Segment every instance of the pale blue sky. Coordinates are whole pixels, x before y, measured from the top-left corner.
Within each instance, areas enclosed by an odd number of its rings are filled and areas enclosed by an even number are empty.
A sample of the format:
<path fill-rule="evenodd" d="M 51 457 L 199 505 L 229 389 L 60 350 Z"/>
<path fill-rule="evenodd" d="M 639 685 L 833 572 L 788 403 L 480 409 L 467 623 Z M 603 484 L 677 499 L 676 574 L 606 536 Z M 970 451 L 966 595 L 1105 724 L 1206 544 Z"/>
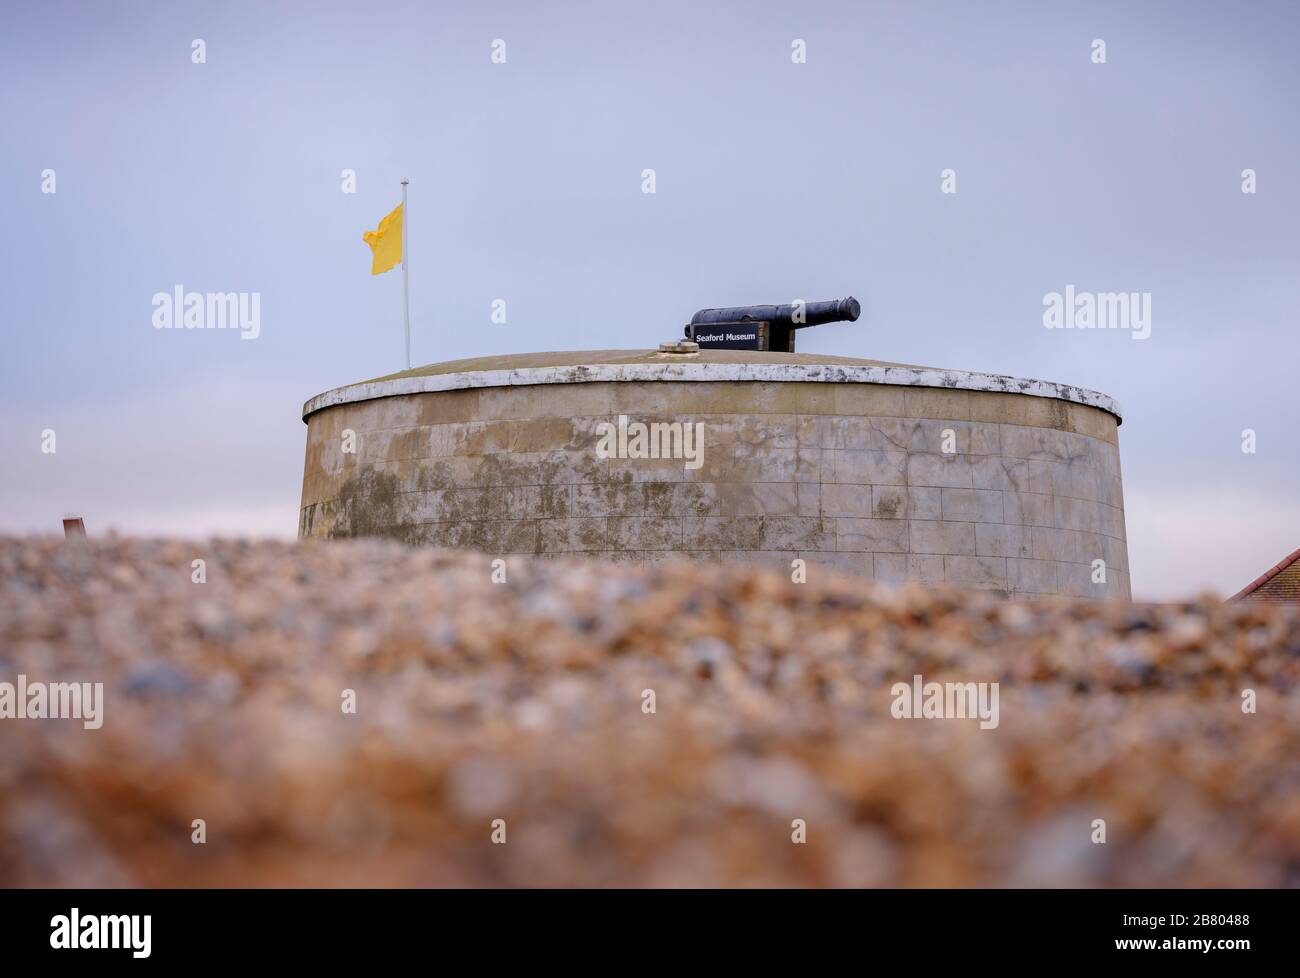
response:
<path fill-rule="evenodd" d="M 1288 2 L 1004 3 L 318 3 L 41 3 L 7 10 L 0 40 L 0 184 L 3 188 L 0 532 L 53 532 L 65 510 L 85 514 L 92 532 L 294 534 L 309 395 L 402 367 L 400 272 L 372 278 L 362 234 L 400 200 L 400 178 L 409 176 L 414 360 L 422 362 L 515 351 L 649 346 L 673 336 L 699 306 L 857 295 L 864 307 L 860 322 L 802 333 L 799 349 L 1020 375 L 1085 385 L 1117 397 L 1126 410 L 1121 440 L 1135 594 L 1155 597 L 1242 586 L 1300 544 L 1300 412 L 1295 395 L 1300 143 L 1300 6 Z M 152 329 L 150 297 L 179 283 L 193 290 L 261 292 L 261 337 Z M 1153 335 L 1044 330 L 1041 299 L 1070 283 L 1082 290 L 1152 292 Z M 40 454 L 41 429 L 57 430 L 58 454 Z M 508 325 L 489 322 L 494 298 L 508 301 Z M 1242 428 L 1258 431 L 1258 454 L 1240 452 Z M 958 194 L 940 194 L 942 169 L 957 171 Z M 1245 167 L 1258 171 L 1259 193 L 1239 192 Z M 657 170 L 657 194 L 641 194 L 641 170 Z M 340 193 L 342 169 L 357 171 L 358 193 Z M 190 63 L 192 39 L 207 41 L 207 64 Z M 492 39 L 506 40 L 507 64 L 490 63 Z M 807 41 L 807 64 L 791 64 L 792 39 Z M 1093 38 L 1106 40 L 1107 64 L 1089 60 Z M 57 194 L 40 193 L 44 169 L 57 171 Z"/>

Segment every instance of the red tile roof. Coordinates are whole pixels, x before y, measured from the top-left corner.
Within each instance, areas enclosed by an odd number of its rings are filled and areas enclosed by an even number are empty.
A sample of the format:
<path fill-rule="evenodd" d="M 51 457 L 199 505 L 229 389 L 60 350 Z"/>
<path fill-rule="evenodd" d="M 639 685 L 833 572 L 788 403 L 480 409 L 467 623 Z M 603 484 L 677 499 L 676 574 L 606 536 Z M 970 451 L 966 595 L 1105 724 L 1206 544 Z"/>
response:
<path fill-rule="evenodd" d="M 1300 605 L 1300 549 L 1298 549 L 1232 597 L 1230 601 L 1256 603 L 1292 604 Z"/>

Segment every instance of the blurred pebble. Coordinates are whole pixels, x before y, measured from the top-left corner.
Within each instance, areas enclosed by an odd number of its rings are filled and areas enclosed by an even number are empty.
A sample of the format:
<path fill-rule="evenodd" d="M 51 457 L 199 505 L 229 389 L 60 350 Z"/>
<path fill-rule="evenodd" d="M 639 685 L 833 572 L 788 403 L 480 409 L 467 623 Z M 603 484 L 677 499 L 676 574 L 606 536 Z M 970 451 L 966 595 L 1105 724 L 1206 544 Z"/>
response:
<path fill-rule="evenodd" d="M 371 540 L 323 543 L 106 539 L 70 549 L 61 539 L 0 539 L 0 681 L 104 682 L 104 727 L 87 731 L 79 721 L 0 719 L 0 869 L 8 886 L 300 886 L 1276 886 L 1295 885 L 1300 859 L 1300 609 L 1222 604 L 1208 597 L 1166 606 L 1056 600 L 1009 602 L 990 595 L 821 575 L 804 586 L 758 568 L 678 562 L 644 565 L 510 557 L 509 585 L 493 585 L 482 554 L 442 552 Z M 894 720 L 890 687 L 920 673 L 926 682 L 999 682 L 1000 724 L 985 731 L 973 720 Z M 506 819 L 510 845 L 490 846 L 488 821 Z M 190 844 L 193 819 L 207 819 L 211 845 Z M 207 584 L 190 580 L 193 559 L 207 561 Z M 1092 843 L 1095 818 L 1107 819 L 1107 844 Z M 807 843 L 791 841 L 794 819 L 805 819 Z M 1243 690 L 1254 691 L 1255 712 L 1243 712 Z"/>

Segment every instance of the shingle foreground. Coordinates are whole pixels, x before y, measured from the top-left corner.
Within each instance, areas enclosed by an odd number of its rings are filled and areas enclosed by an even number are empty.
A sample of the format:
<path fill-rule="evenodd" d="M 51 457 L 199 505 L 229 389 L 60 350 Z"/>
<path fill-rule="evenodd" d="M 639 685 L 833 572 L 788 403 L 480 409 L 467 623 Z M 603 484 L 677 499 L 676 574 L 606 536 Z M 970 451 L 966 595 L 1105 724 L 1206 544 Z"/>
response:
<path fill-rule="evenodd" d="M 695 565 L 619 566 L 510 559 L 507 584 L 492 584 L 488 557 L 365 541 L 324 544 L 106 541 L 79 548 L 60 541 L 0 539 L 0 680 L 104 682 L 104 727 L 88 731 L 76 720 L 0 719 L 0 883 L 11 885 L 802 885 L 1297 886 L 1300 873 L 1300 610 L 1205 601 L 1178 606 L 1004 602 L 978 594 L 884 589 L 846 577 L 797 585 L 768 571 Z M 977 721 L 893 719 L 891 685 L 920 673 L 928 681 L 1000 682 L 1000 725 L 982 731 Z M 806 820 L 807 844 L 792 844 L 792 819 Z M 207 584 L 191 583 L 193 559 L 206 560 Z M 193 819 L 206 820 L 207 844 L 191 843 Z M 355 689 L 358 713 L 341 712 L 342 690 Z M 493 819 L 505 819 L 507 844 L 491 843 Z M 1242 713 L 1243 689 L 1257 693 L 1257 713 Z M 1106 819 L 1106 843 L 1093 844 L 1094 819 Z M 651 688 L 657 713 L 641 710 Z"/>

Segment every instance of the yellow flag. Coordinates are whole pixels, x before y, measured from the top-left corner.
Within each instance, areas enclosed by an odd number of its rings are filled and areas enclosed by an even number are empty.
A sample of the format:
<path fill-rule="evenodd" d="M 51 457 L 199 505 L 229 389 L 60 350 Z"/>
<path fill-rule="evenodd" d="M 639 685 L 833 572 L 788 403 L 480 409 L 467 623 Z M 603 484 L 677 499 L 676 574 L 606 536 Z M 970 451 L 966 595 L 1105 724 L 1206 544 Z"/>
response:
<path fill-rule="evenodd" d="M 380 221 L 377 230 L 364 232 L 363 239 L 371 247 L 373 255 L 371 274 L 378 275 L 391 269 L 402 261 L 403 215 L 403 206 L 399 205 Z"/>

